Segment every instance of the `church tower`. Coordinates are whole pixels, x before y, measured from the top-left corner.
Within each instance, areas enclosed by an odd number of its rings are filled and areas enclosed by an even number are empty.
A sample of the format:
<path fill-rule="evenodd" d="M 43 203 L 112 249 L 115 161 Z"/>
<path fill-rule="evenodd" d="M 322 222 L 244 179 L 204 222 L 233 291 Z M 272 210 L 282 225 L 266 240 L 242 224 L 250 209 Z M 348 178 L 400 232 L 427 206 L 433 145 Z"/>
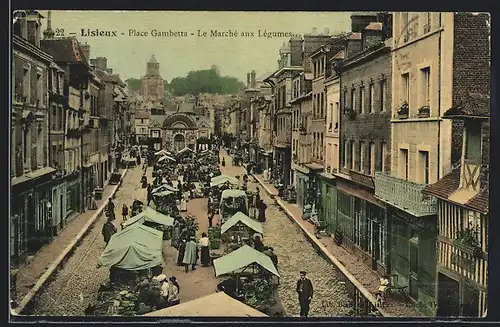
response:
<path fill-rule="evenodd" d="M 147 64 L 147 75 L 154 76 L 159 76 L 159 64 L 156 59 L 154 55 L 152 55 L 152 56 L 148 63 Z"/>
<path fill-rule="evenodd" d="M 151 58 L 147 63 L 146 75 L 141 79 L 141 89 L 140 93 L 143 98 L 143 100 L 156 102 L 162 100 L 164 96 L 164 84 L 163 79 L 160 74 L 160 65 L 153 54 Z"/>

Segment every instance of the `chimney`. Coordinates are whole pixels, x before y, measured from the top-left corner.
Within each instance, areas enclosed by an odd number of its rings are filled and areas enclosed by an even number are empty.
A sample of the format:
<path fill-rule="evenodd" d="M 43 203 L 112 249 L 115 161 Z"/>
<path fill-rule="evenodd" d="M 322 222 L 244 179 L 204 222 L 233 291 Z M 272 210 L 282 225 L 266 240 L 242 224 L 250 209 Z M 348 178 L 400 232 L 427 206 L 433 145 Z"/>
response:
<path fill-rule="evenodd" d="M 256 88 L 256 74 L 255 70 L 252 70 L 251 75 L 251 86 L 252 88 Z"/>
<path fill-rule="evenodd" d="M 362 15 L 351 15 L 351 32 L 358 33 L 362 32 L 362 30 L 372 22 L 376 22 L 377 20 L 377 15 L 375 14 L 368 14 L 370 15 L 364 14 L 360 14 Z"/>
<path fill-rule="evenodd" d="M 113 74 L 113 69 L 109 68 L 105 70 L 107 71 L 106 72 L 109 74 Z"/>
<path fill-rule="evenodd" d="M 250 86 L 251 82 L 251 73 L 247 73 L 247 86 Z"/>
<path fill-rule="evenodd" d="M 329 35 L 330 33 L 329 32 L 329 28 L 325 28 L 324 31 L 324 35 Z"/>
<path fill-rule="evenodd" d="M 312 35 L 317 35 L 317 28 L 313 28 L 312 31 Z"/>
<path fill-rule="evenodd" d="M 94 59 L 91 59 L 91 63 L 95 65 L 98 69 L 105 71 L 107 71 L 107 58 L 105 57 L 98 57 Z"/>
<path fill-rule="evenodd" d="M 85 41 L 85 44 L 81 45 L 80 46 L 81 49 L 84 55 L 86 62 L 89 63 L 90 57 L 90 45 L 88 45 Z"/>

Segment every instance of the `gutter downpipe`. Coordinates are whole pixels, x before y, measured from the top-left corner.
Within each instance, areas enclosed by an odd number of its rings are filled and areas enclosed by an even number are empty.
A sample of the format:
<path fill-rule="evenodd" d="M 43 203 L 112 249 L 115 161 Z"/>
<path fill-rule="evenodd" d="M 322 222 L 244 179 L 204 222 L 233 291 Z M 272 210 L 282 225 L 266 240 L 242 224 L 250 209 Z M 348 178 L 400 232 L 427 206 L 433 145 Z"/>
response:
<path fill-rule="evenodd" d="M 438 116 L 439 114 L 438 121 L 438 142 L 437 146 L 438 156 L 437 155 L 438 173 L 437 180 L 440 180 L 441 174 L 441 168 L 440 164 L 441 160 L 441 140 L 440 136 L 441 132 L 440 130 L 441 126 L 441 65 L 442 43 L 441 45 L 442 39 L 442 15 L 443 14 L 439 13 L 439 25 L 440 31 L 439 29 L 438 46 Z"/>

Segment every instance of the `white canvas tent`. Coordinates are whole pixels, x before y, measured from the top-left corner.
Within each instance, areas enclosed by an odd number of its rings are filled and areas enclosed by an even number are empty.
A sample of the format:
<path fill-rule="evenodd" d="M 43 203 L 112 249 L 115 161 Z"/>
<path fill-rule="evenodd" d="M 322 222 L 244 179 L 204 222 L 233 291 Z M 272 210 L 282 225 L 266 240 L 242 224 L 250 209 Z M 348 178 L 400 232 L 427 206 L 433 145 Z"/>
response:
<path fill-rule="evenodd" d="M 238 249 L 213 261 L 213 264 L 216 277 L 237 272 L 249 266 L 256 264 L 279 278 L 280 276 L 270 257 L 254 249 L 247 245 L 244 245 Z"/>
<path fill-rule="evenodd" d="M 239 223 L 243 224 L 247 226 L 254 231 L 263 235 L 263 228 L 261 223 L 249 217 L 243 213 L 242 212 L 238 212 L 235 214 L 224 223 L 221 227 L 221 234 L 223 234 L 234 226 L 238 224 Z"/>

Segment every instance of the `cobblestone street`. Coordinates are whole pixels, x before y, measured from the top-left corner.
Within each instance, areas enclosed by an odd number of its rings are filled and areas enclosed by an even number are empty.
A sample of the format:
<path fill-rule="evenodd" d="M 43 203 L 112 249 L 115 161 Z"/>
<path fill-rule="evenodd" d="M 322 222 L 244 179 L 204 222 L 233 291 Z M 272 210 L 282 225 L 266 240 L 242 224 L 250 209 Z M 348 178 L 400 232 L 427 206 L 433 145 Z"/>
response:
<path fill-rule="evenodd" d="M 300 309 L 296 291 L 296 283 L 299 276 L 299 271 L 304 270 L 308 272 L 308 276 L 312 281 L 314 289 L 314 295 L 311 305 L 309 315 L 319 317 L 344 316 L 349 314 L 350 303 L 345 286 L 335 277 L 335 269 L 325 260 L 319 256 L 302 233 L 274 203 L 274 202 L 261 187 L 260 190 L 261 197 L 268 206 L 266 213 L 267 220 L 264 224 L 264 236 L 263 241 L 265 245 L 273 247 L 278 257 L 278 268 L 280 275 L 280 285 L 278 291 L 280 298 L 288 316 L 298 316 Z M 241 176 L 246 173 L 244 167 L 235 167 L 231 165 L 232 160 L 223 149 L 221 153 L 226 157 L 226 167 L 221 167 L 222 173 Z M 258 184 L 250 177 L 249 189 L 254 191 Z"/>
<path fill-rule="evenodd" d="M 95 302 L 100 285 L 108 280 L 110 271 L 106 268 L 96 268 L 99 258 L 105 246 L 101 233 L 102 226 L 107 219 L 103 214 L 96 222 L 82 242 L 55 277 L 54 281 L 39 295 L 33 315 L 58 315 L 63 316 L 84 315 L 84 311 L 88 305 Z M 146 195 L 146 190 L 140 187 L 140 180 L 142 173 L 141 167 L 129 169 L 123 180 L 122 185 L 115 195 L 116 217 L 115 226 L 119 227 L 121 220 L 121 208 L 124 203 L 130 206 L 135 198 L 144 202 Z M 148 169 L 148 179 L 151 179 L 151 169 Z"/>

